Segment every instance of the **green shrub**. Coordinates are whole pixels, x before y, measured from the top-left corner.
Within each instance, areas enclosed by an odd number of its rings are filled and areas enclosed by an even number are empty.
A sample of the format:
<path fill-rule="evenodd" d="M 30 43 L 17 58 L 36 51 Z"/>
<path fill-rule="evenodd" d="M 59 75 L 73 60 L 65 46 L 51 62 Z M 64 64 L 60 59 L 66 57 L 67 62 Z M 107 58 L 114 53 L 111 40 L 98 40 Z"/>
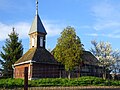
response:
<path fill-rule="evenodd" d="M 111 84 L 111 86 L 120 86 L 120 81 L 113 81 L 112 79 Z"/>
<path fill-rule="evenodd" d="M 64 78 L 46 78 L 34 80 L 29 81 L 28 83 L 29 87 L 41 87 L 56 86 L 120 86 L 120 81 L 109 80 L 105 80 L 101 78 L 88 76 L 83 76 L 85 77 L 75 78 L 70 79 Z M 9 78 L 7 79 L 0 79 L 0 88 L 8 88 L 23 87 L 24 85 L 24 80 L 22 79 L 15 79 Z"/>
<path fill-rule="evenodd" d="M 24 83 L 25 82 L 21 79 L 15 79 L 10 78 L 6 79 L 0 79 L 0 88 L 10 88 L 19 87 L 23 87 Z"/>

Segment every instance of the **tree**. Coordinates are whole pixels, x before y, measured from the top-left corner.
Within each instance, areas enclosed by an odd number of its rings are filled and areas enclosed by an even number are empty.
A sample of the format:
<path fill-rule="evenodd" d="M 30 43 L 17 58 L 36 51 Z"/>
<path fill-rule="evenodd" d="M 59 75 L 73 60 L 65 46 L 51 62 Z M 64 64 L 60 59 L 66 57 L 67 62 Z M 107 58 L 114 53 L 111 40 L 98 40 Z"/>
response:
<path fill-rule="evenodd" d="M 112 48 L 110 43 L 101 41 L 99 43 L 94 40 L 92 41 L 91 42 L 94 47 L 95 48 L 91 48 L 90 51 L 96 56 L 100 63 L 98 64 L 103 67 L 103 72 L 104 70 L 103 74 L 103 78 L 106 79 L 106 70 L 110 68 L 109 67 L 115 63 L 115 60 L 119 57 L 118 54 L 119 56 L 118 52 L 114 51 Z"/>
<path fill-rule="evenodd" d="M 113 79 L 117 79 L 117 76 L 119 72 L 120 66 L 119 64 L 120 60 L 120 51 L 119 50 L 115 50 L 113 54 L 113 57 L 116 58 L 115 63 L 110 66 L 110 70 L 111 70 L 110 74 L 111 74 Z"/>
<path fill-rule="evenodd" d="M 57 61 L 58 59 L 58 62 L 61 62 L 61 64 L 65 65 L 65 70 L 68 71 L 68 77 L 70 80 L 70 73 L 74 68 L 74 67 L 79 65 L 82 60 L 81 57 L 83 49 L 80 39 L 76 34 L 75 31 L 75 29 L 69 26 L 65 28 L 61 33 L 60 39 L 59 37 L 57 43 L 57 44 L 53 52 L 55 53 L 53 54 Z"/>
<path fill-rule="evenodd" d="M 6 45 L 2 47 L 3 51 L 0 52 L 0 57 L 1 55 L 2 60 L 0 60 L 0 61 L 2 65 L 2 72 L 4 77 L 12 77 L 13 75 L 13 70 L 12 65 L 22 56 L 23 52 L 23 47 L 21 43 L 22 41 L 17 39 L 20 39 L 18 38 L 18 34 L 14 31 L 14 27 L 13 30 L 9 35 L 8 33 L 9 38 L 7 40 L 6 38 L 5 44 Z"/>

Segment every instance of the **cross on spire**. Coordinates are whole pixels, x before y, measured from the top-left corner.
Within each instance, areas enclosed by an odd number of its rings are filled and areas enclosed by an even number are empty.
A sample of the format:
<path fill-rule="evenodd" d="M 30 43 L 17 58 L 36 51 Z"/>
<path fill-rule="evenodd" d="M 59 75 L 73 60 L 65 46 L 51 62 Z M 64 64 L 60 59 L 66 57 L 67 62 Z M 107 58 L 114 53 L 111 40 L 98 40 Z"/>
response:
<path fill-rule="evenodd" d="M 13 28 L 12 26 L 13 32 L 15 30 L 14 26 Z"/>
<path fill-rule="evenodd" d="M 36 15 L 38 15 L 38 0 L 36 0 Z"/>

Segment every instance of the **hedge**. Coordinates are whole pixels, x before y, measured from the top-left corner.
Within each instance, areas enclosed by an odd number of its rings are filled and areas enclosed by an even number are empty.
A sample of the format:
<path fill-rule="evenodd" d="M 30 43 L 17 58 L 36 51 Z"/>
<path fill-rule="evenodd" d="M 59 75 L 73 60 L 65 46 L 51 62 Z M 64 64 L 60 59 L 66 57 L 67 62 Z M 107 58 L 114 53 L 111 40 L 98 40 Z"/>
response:
<path fill-rule="evenodd" d="M 83 76 L 85 77 L 75 78 L 70 79 L 64 78 L 46 78 L 34 80 L 29 81 L 28 83 L 29 87 L 43 87 L 58 86 L 120 86 L 120 79 L 119 81 L 111 80 L 105 80 L 101 78 L 88 76 Z M 24 85 L 24 80 L 22 79 L 15 79 L 9 78 L 7 79 L 0 79 L 0 88 L 8 88 L 23 87 Z"/>

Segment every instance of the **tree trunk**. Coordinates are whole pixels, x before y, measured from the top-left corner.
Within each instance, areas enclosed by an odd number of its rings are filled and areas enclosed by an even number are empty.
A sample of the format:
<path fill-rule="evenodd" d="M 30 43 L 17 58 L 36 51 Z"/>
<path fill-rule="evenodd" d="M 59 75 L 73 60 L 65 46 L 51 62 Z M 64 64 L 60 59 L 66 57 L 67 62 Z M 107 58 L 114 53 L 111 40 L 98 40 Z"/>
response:
<path fill-rule="evenodd" d="M 71 77 L 71 74 L 69 69 L 68 74 L 68 79 L 72 78 Z"/>
<path fill-rule="evenodd" d="M 106 77 L 106 73 L 107 75 L 105 67 L 103 67 L 103 78 L 105 81 Z"/>
<path fill-rule="evenodd" d="M 59 77 L 60 79 L 62 76 L 62 70 L 60 70 Z"/>
<path fill-rule="evenodd" d="M 77 74 L 78 78 L 82 75 L 80 75 L 81 66 L 79 64 L 78 71 L 78 76 Z"/>
<path fill-rule="evenodd" d="M 106 73 L 104 71 L 103 75 L 103 79 L 106 80 Z"/>

